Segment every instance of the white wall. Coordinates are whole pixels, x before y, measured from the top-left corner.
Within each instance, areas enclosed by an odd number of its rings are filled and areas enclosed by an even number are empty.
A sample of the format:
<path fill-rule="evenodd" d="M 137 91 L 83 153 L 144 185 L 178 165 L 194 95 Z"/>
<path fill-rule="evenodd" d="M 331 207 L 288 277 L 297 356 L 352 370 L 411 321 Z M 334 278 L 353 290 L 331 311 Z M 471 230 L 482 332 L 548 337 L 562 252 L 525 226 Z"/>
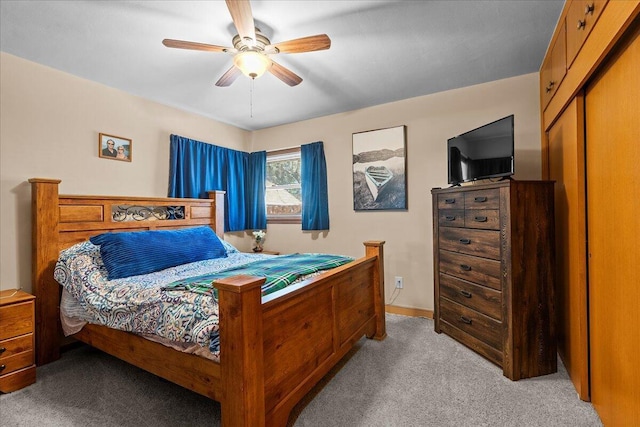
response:
<path fill-rule="evenodd" d="M 31 290 L 31 215 L 29 178 L 36 177 L 61 179 L 60 192 L 64 194 L 92 194 L 166 197 L 168 188 L 169 136 L 173 133 L 245 151 L 249 147 L 250 133 L 216 121 L 159 104 L 4 53 L 0 53 L 0 237 L 0 290 L 21 287 L 27 291 Z M 133 139 L 133 154 L 131 163 L 98 158 L 98 136 L 100 132 Z"/>
<path fill-rule="evenodd" d="M 331 229 L 328 233 L 303 233 L 298 225 L 269 225 L 265 248 L 285 252 L 304 251 L 341 253 L 357 257 L 364 253 L 362 242 L 368 239 L 385 240 L 385 269 L 387 304 L 431 310 L 433 306 L 431 188 L 446 186 L 446 139 L 509 114 L 515 114 L 516 179 L 540 179 L 540 129 L 537 73 L 262 130 L 250 133 L 210 119 L 165 106 L 0 52 L 0 237 L 0 289 L 19 287 L 31 290 L 31 218 L 29 177 L 62 178 L 60 190 L 62 194 L 82 194 L 167 196 L 169 135 L 173 133 L 231 148 L 249 151 L 290 147 L 320 140 L 324 141 L 328 167 Z M 407 148 L 408 210 L 392 212 L 354 212 L 352 194 L 351 133 L 407 125 Z M 98 135 L 100 131 L 133 139 L 133 163 L 98 158 Z M 242 250 L 250 249 L 248 233 L 228 233 L 227 238 Z M 392 301 L 393 276 L 404 276 L 404 288 Z"/>
<path fill-rule="evenodd" d="M 282 148 L 322 140 L 324 144 L 327 161 L 331 231 L 327 233 L 303 233 L 298 225 L 272 225 L 268 227 L 265 248 L 286 252 L 309 251 L 341 253 L 357 257 L 364 255 L 362 242 L 369 239 L 386 241 L 385 256 L 386 301 L 395 305 L 412 308 L 433 309 L 433 272 L 431 187 L 447 187 L 446 140 L 451 137 L 511 114 L 515 115 L 516 179 L 541 179 L 538 85 L 538 73 L 517 77 L 324 117 L 252 132 L 252 151 Z M 389 127 L 407 125 L 407 189 L 408 211 L 354 211 L 352 189 L 352 133 Z M 404 277 L 404 289 L 394 295 L 394 276 Z"/>

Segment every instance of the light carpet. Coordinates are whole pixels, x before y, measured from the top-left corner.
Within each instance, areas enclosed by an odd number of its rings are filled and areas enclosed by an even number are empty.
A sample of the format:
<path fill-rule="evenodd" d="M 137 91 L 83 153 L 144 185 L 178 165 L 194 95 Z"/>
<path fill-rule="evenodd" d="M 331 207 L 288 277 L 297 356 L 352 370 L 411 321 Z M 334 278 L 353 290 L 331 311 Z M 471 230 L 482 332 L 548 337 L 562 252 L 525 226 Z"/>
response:
<path fill-rule="evenodd" d="M 433 320 L 387 314 L 387 338 L 382 342 L 362 339 L 353 351 L 312 390 L 294 410 L 289 425 L 313 427 L 326 426 L 602 426 L 591 404 L 579 400 L 565 369 L 559 361 L 559 373 L 513 382 L 503 376 L 501 369 L 445 335 L 433 332 Z M 214 426 L 220 424 L 220 407 L 218 403 L 191 392 L 89 347 L 84 346 L 64 353 L 60 360 L 37 369 L 37 383 L 16 392 L 0 396 L 0 426 L 150 426 Z"/>

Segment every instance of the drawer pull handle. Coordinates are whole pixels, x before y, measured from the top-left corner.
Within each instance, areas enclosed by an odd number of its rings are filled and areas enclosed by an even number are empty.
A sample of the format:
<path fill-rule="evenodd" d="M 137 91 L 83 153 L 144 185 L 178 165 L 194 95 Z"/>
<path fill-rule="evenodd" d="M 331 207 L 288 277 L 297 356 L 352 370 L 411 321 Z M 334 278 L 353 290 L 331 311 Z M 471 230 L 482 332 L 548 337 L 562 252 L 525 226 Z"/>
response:
<path fill-rule="evenodd" d="M 466 298 L 471 298 L 472 296 L 473 295 L 469 292 L 464 290 L 460 290 L 460 294 Z"/>
<path fill-rule="evenodd" d="M 456 217 L 454 216 L 447 216 L 445 217 L 446 221 L 455 221 Z"/>
<path fill-rule="evenodd" d="M 7 366 L 3 364 L 1 365 L 0 366 L 0 371 L 4 370 L 6 367 Z"/>
<path fill-rule="evenodd" d="M 591 4 L 586 5 L 585 10 L 585 15 L 592 14 L 594 13 L 595 7 L 594 3 L 589 3 Z"/>
<path fill-rule="evenodd" d="M 584 29 L 586 25 L 586 21 L 584 20 L 580 20 L 579 18 L 577 26 L 578 31 L 579 30 Z"/>
<path fill-rule="evenodd" d="M 455 199 L 445 199 L 445 203 L 448 204 L 453 204 L 455 203 Z"/>
<path fill-rule="evenodd" d="M 0 354 L 4 353 L 6 350 L 6 348 L 4 347 L 0 347 Z"/>
<path fill-rule="evenodd" d="M 485 202 L 487 201 L 487 197 L 486 196 L 483 196 L 479 197 L 475 197 L 474 200 L 476 202 Z"/>
<path fill-rule="evenodd" d="M 463 244 L 466 244 L 467 245 L 471 243 L 471 240 L 469 239 L 459 239 L 459 242 Z"/>
<path fill-rule="evenodd" d="M 464 316 L 460 316 L 460 320 L 464 323 L 468 325 L 470 325 L 472 324 L 472 320 Z"/>
<path fill-rule="evenodd" d="M 485 216 L 477 216 L 473 219 L 475 219 L 475 221 L 480 222 L 487 222 L 488 218 Z"/>
<path fill-rule="evenodd" d="M 460 266 L 462 270 L 467 271 L 471 271 L 471 266 L 463 264 L 460 265 Z"/>

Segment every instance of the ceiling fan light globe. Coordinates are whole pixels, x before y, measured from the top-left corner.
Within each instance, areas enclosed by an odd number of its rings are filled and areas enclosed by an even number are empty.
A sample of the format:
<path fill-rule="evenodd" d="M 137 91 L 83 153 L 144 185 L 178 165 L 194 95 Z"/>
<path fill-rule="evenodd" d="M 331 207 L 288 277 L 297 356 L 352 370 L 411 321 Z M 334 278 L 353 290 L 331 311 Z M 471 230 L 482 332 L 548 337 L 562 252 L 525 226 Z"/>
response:
<path fill-rule="evenodd" d="M 234 58 L 234 64 L 247 76 L 253 79 L 258 78 L 264 74 L 271 65 L 271 62 L 267 56 L 261 53 L 253 51 L 245 51 L 237 54 Z"/>

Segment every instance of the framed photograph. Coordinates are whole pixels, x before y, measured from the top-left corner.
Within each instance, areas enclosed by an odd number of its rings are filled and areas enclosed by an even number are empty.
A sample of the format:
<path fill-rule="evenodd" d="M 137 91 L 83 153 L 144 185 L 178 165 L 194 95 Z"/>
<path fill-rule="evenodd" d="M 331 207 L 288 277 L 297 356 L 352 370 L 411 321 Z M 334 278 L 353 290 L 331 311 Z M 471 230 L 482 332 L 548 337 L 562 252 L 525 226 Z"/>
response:
<path fill-rule="evenodd" d="M 100 133 L 99 136 L 98 148 L 99 152 L 99 157 L 107 159 L 117 160 L 131 162 L 132 160 L 132 140 L 126 138 Z"/>
<path fill-rule="evenodd" d="M 406 125 L 352 134 L 353 152 L 352 156 L 353 170 L 353 180 L 354 210 L 407 210 L 406 151 Z"/>

